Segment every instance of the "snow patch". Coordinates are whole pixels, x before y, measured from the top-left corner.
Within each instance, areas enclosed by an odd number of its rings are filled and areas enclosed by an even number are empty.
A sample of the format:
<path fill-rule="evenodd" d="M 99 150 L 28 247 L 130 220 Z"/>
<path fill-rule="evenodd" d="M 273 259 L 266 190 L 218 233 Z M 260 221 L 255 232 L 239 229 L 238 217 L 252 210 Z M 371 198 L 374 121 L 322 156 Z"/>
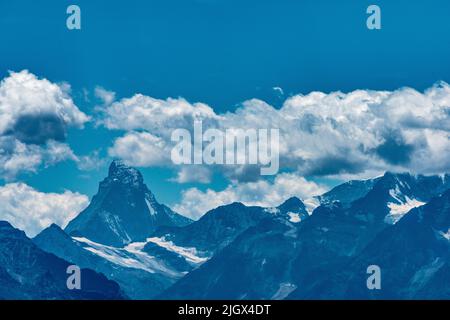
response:
<path fill-rule="evenodd" d="M 280 212 L 278 208 L 274 207 L 269 207 L 271 208 L 266 208 L 265 207 L 264 212 L 271 214 L 275 214 L 274 215 L 279 213 Z"/>
<path fill-rule="evenodd" d="M 450 241 L 450 227 L 446 233 L 443 231 L 439 232 L 439 233 L 441 236 L 449 241 Z"/>
<path fill-rule="evenodd" d="M 390 196 L 400 203 L 402 203 L 403 202 L 401 198 L 400 199 L 401 194 L 401 190 L 400 192 L 398 185 L 396 185 L 395 189 L 394 189 L 389 190 L 389 192 Z"/>
<path fill-rule="evenodd" d="M 310 216 L 314 210 L 319 206 L 320 206 L 320 202 L 318 198 L 314 197 L 315 198 L 310 198 L 303 201 L 305 205 L 306 209 L 306 210 Z"/>
<path fill-rule="evenodd" d="M 289 294 L 293 292 L 297 287 L 297 286 L 291 283 L 281 283 L 277 292 L 273 295 L 271 299 L 274 300 L 282 300 L 289 296 Z"/>
<path fill-rule="evenodd" d="M 150 273 L 160 273 L 175 278 L 179 278 L 184 275 L 183 273 L 170 269 L 161 261 L 141 251 L 146 243 L 133 243 L 124 248 L 119 248 L 100 244 L 83 237 L 73 237 L 74 240 L 81 244 L 84 249 L 119 266 L 143 270 Z"/>
<path fill-rule="evenodd" d="M 145 198 L 145 202 L 146 202 L 148 208 L 151 215 L 156 215 L 156 212 L 151 204 L 147 198 Z"/>
<path fill-rule="evenodd" d="M 200 264 L 208 260 L 210 258 L 204 257 L 199 257 L 196 248 L 189 248 L 181 247 L 176 245 L 171 241 L 166 241 L 164 237 L 161 238 L 155 237 L 151 238 L 147 238 L 147 242 L 151 242 L 165 249 L 176 253 L 186 259 L 186 260 L 196 264 Z"/>
<path fill-rule="evenodd" d="M 398 199 L 398 194 L 395 194 L 397 197 L 392 197 L 395 199 L 401 203 L 397 204 L 392 202 L 387 204 L 390 210 L 390 212 L 385 218 L 385 222 L 391 224 L 395 224 L 407 213 L 411 210 L 417 207 L 424 205 L 426 203 L 415 199 L 410 199 L 409 197 L 405 196 L 405 201 L 401 201 Z M 392 196 L 393 193 L 390 192 Z"/>
<path fill-rule="evenodd" d="M 299 214 L 298 213 L 288 212 L 288 216 L 290 217 L 289 221 L 293 223 L 298 223 L 302 221 L 302 219 L 301 219 Z"/>

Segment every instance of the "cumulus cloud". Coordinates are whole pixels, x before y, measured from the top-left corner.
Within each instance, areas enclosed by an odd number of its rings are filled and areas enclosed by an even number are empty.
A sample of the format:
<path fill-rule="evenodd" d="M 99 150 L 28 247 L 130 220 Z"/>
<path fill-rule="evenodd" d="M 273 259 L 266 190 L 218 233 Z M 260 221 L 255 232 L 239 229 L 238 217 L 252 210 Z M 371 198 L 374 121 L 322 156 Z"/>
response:
<path fill-rule="evenodd" d="M 108 128 L 127 131 L 125 137 L 135 130 L 151 134 L 154 139 L 148 139 L 138 148 L 145 149 L 144 145 L 157 143 L 159 152 L 168 153 L 173 145 L 170 139 L 170 133 L 177 128 L 184 128 L 192 132 L 194 120 L 203 120 L 203 129 L 212 128 L 224 129 L 231 128 L 253 129 L 268 128 L 280 128 L 280 168 L 294 170 L 305 176 L 349 177 L 366 176 L 373 173 L 378 174 L 388 170 L 428 174 L 448 172 L 450 167 L 450 87 L 447 83 L 441 82 L 422 92 L 409 88 L 403 88 L 393 91 L 356 90 L 348 93 L 336 92 L 329 93 L 315 92 L 305 95 L 296 95 L 287 99 L 279 110 L 260 100 L 255 99 L 244 102 L 236 111 L 218 114 L 210 107 L 200 103 L 192 104 L 183 99 L 160 100 L 141 95 L 117 101 L 105 107 L 102 123 Z M 241 181 L 251 181 L 259 178 L 259 170 L 235 166 L 221 168 L 227 175 Z M 154 160 L 145 161 L 145 157 L 154 159 L 155 155 L 149 152 L 139 157 L 139 163 L 150 165 L 155 164 Z M 137 144 L 131 139 L 118 138 L 115 143 L 113 150 L 124 144 Z"/>
<path fill-rule="evenodd" d="M 78 109 L 70 96 L 70 86 L 66 84 L 56 84 L 44 79 L 40 79 L 26 70 L 20 72 L 10 72 L 9 76 L 0 82 L 0 173 L 7 179 L 15 177 L 21 171 L 34 171 L 42 164 L 47 165 L 67 159 L 74 159 L 74 155 L 69 146 L 65 143 L 68 127 L 82 127 L 90 118 Z"/>
<path fill-rule="evenodd" d="M 0 134 L 3 134 L 14 126 L 21 117 L 30 117 L 34 116 L 39 117 L 52 116 L 57 119 L 68 125 L 81 126 L 88 120 L 88 116 L 81 112 L 74 103 L 69 94 L 70 88 L 67 84 L 56 84 L 52 83 L 46 79 L 39 79 L 28 71 L 25 70 L 20 72 L 10 72 L 9 76 L 1 81 L 0 86 Z"/>
<path fill-rule="evenodd" d="M 347 94 L 339 93 L 324 94 L 320 93 L 312 93 L 306 96 L 296 96 L 288 99 L 280 111 L 286 118 L 291 117 L 296 120 L 291 124 L 298 124 L 302 130 L 292 130 L 292 139 L 301 141 L 304 145 L 289 144 L 287 149 L 296 154 L 303 163 L 301 170 L 307 174 L 321 174 L 325 167 L 331 168 L 324 174 L 363 173 L 368 170 L 392 171 L 405 170 L 417 173 L 441 173 L 449 170 L 449 163 L 443 164 L 442 155 L 450 156 L 450 88 L 448 84 L 440 83 L 422 93 L 409 88 L 403 88 L 393 92 L 384 92 L 359 90 Z"/>
<path fill-rule="evenodd" d="M 310 181 L 296 174 L 290 173 L 283 173 L 276 176 L 272 182 L 264 180 L 260 180 L 255 182 L 241 183 L 235 183 L 230 185 L 225 189 L 221 191 L 216 191 L 209 189 L 202 191 L 196 188 L 191 188 L 184 191 L 180 202 L 173 207 L 176 211 L 194 219 L 200 218 L 204 213 L 221 205 L 237 202 L 241 202 L 250 206 L 274 207 L 279 205 L 290 197 L 295 196 L 300 198 L 309 200 L 314 196 L 322 194 L 326 191 L 325 187 Z M 311 201 L 306 202 L 311 204 Z"/>
<path fill-rule="evenodd" d="M 188 128 L 192 127 L 194 120 L 199 120 L 218 119 L 213 109 L 205 104 L 199 103 L 192 104 L 181 98 L 177 99 L 169 98 L 166 100 L 157 99 L 140 94 L 137 94 L 130 98 L 125 98 L 108 106 L 104 111 L 106 115 L 100 122 L 110 129 L 118 129 L 129 130 L 142 129 L 161 135 L 169 136 L 173 128 Z"/>
<path fill-rule="evenodd" d="M 159 137 L 153 135 L 147 132 L 131 132 L 117 139 L 109 150 L 109 154 L 113 157 L 123 159 L 126 163 L 130 165 L 143 167 L 152 166 L 156 166 L 170 163 L 170 153 L 166 152 L 167 146 L 166 141 Z"/>
<path fill-rule="evenodd" d="M 0 206 L 3 210 L 0 210 L 0 220 L 5 220 L 11 223 L 16 227 L 25 231 L 29 237 L 33 237 L 45 228 L 54 223 L 64 228 L 70 220 L 71 220 L 88 205 L 89 200 L 87 196 L 69 191 L 65 191 L 59 194 L 55 193 L 46 193 L 40 192 L 25 184 L 21 183 L 12 183 L 0 187 Z"/>
<path fill-rule="evenodd" d="M 73 152 L 68 145 L 53 141 L 47 142 L 44 146 L 34 145 L 30 145 L 23 143 L 16 139 L 9 137 L 0 136 L 0 172 L 5 180 L 13 179 L 19 172 L 36 172 L 38 167 L 43 164 L 47 166 L 66 160 L 75 160 L 77 159 Z"/>

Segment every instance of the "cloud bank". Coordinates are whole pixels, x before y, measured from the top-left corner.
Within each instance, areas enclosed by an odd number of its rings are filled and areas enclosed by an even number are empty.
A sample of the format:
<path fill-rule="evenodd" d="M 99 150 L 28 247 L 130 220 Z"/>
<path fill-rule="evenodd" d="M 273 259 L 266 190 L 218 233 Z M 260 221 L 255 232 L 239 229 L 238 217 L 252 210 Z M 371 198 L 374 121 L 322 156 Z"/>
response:
<path fill-rule="evenodd" d="M 250 205 L 276 206 L 290 196 L 298 196 L 304 199 L 322 193 L 325 188 L 303 177 L 330 177 L 344 180 L 374 176 L 387 171 L 404 171 L 423 174 L 437 174 L 450 172 L 450 85 L 441 81 L 423 92 L 408 87 L 392 91 L 357 90 L 348 93 L 336 92 L 327 93 L 317 92 L 289 97 L 279 109 L 257 99 L 245 101 L 234 112 L 218 113 L 205 103 L 192 103 L 182 98 L 158 99 L 140 94 L 118 100 L 115 93 L 99 87 L 95 88 L 95 96 L 103 103 L 96 108 L 96 122 L 109 130 L 117 130 L 122 133 L 108 148 L 108 156 L 122 159 L 130 165 L 141 167 L 169 166 L 176 172 L 172 180 L 179 183 L 210 183 L 214 172 L 220 171 L 229 181 L 229 186 L 222 191 L 191 189 L 185 190 L 175 209 L 194 218 L 219 205 L 237 201 Z M 21 172 L 35 172 L 38 168 L 69 159 L 76 162 L 80 170 L 89 170 L 103 163 L 98 150 L 87 156 L 76 156 L 66 141 L 68 129 L 72 127 L 81 128 L 91 118 L 77 108 L 70 95 L 70 86 L 64 83 L 56 84 L 25 71 L 13 72 L 0 82 L 0 173 L 4 179 L 12 179 Z M 248 129 L 265 129 L 278 128 L 280 132 L 280 174 L 272 179 L 262 181 L 258 165 L 191 165 L 174 166 L 170 158 L 173 143 L 170 138 L 173 130 L 182 128 L 192 132 L 194 121 L 203 121 L 203 129 L 216 128 L 224 131 L 231 128 Z M 55 199 L 65 196 L 73 200 L 67 205 L 82 206 L 84 196 L 67 192 L 62 195 L 44 194 L 20 184 L 10 184 L 2 187 L 2 192 L 37 198 L 36 203 L 53 200 L 37 211 L 39 228 L 51 221 L 66 222 L 51 214 L 53 208 L 59 208 Z M 16 216 L 17 224 L 32 233 L 34 229 L 19 218 L 12 205 L 2 215 Z M 67 207 L 64 212 L 73 212 Z"/>
<path fill-rule="evenodd" d="M 251 206 L 274 207 L 279 205 L 289 198 L 295 196 L 302 199 L 306 199 L 305 203 L 311 210 L 315 203 L 312 197 L 318 195 L 323 194 L 327 189 L 323 186 L 307 180 L 299 175 L 286 173 L 281 173 L 275 177 L 273 181 L 260 180 L 256 182 L 238 183 L 231 184 L 224 190 L 220 191 L 216 191 L 209 189 L 202 191 L 196 188 L 191 188 L 184 191 L 180 203 L 174 206 L 174 210 L 194 219 L 200 218 L 204 213 L 221 205 L 229 204 L 235 202 L 241 202 L 247 205 Z"/>
<path fill-rule="evenodd" d="M 87 196 L 69 191 L 65 191 L 62 193 L 46 193 L 40 192 L 25 184 L 21 183 L 12 183 L 0 187 L 0 201 L 1 205 L 0 216 L 0 220 L 5 220 L 11 223 L 16 227 L 25 231 L 29 237 L 33 237 L 45 228 L 54 223 L 64 228 L 69 221 L 73 219 L 80 211 L 87 207 L 89 200 Z"/>
<path fill-rule="evenodd" d="M 171 165 L 167 157 L 173 145 L 169 138 L 173 129 L 182 128 L 192 131 L 193 120 L 202 120 L 204 128 L 254 128 L 280 128 L 280 167 L 294 171 L 303 176 L 348 177 L 363 177 L 382 173 L 386 171 L 408 171 L 414 173 L 431 174 L 449 172 L 450 165 L 450 85 L 441 82 L 422 92 L 409 88 L 403 88 L 393 91 L 356 90 L 348 93 L 336 92 L 329 93 L 315 92 L 305 95 L 296 95 L 288 98 L 279 110 L 256 98 L 245 102 L 236 111 L 219 114 L 206 104 L 198 103 L 192 104 L 183 99 L 160 100 L 140 94 L 114 102 L 105 106 L 101 122 L 106 128 L 125 131 L 124 136 L 116 140 L 110 150 L 111 155 L 125 159 L 130 164 L 140 166 Z M 222 168 L 225 174 L 238 181 L 256 181 L 259 177 L 259 171 L 235 166 Z M 138 156 L 133 159 L 129 154 L 134 151 Z"/>

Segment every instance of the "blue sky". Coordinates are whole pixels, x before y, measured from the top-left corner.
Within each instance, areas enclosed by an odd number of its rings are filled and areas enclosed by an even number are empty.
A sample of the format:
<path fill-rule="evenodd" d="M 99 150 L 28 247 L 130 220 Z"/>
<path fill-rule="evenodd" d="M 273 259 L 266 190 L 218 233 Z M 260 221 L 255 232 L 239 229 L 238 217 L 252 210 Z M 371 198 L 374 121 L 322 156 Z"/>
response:
<path fill-rule="evenodd" d="M 238 0 L 91 1 L 18 1 L 0 1 L 0 78 L 7 78 L 9 70 L 18 72 L 25 69 L 39 78 L 45 78 L 54 83 L 68 82 L 71 87 L 71 98 L 81 111 L 90 116 L 101 102 L 95 95 L 95 87 L 100 87 L 115 92 L 117 101 L 139 93 L 158 99 L 181 97 L 192 103 L 199 102 L 207 104 L 217 113 L 234 112 L 244 101 L 254 98 L 260 99 L 279 109 L 288 97 L 318 91 L 329 93 L 335 91 L 349 92 L 359 89 L 394 91 L 404 87 L 410 87 L 422 92 L 438 81 L 450 82 L 450 21 L 448 17 L 450 2 L 443 0 L 419 1 L 381 1 L 348 0 L 338 1 Z M 63 161 L 47 167 L 42 166 L 34 173 L 20 173 L 13 181 L 21 181 L 42 192 L 60 192 L 67 189 L 91 196 L 96 192 L 98 182 L 106 173 L 107 161 L 94 170 L 81 171 L 73 161 Z M 173 168 L 145 165 L 142 170 L 150 187 L 162 202 L 173 204 L 180 200 L 180 193 L 190 187 L 219 190 L 226 188 L 230 181 L 217 171 L 209 184 L 171 182 L 174 175 Z M 106 158 L 115 139 L 124 135 L 124 130 L 113 130 L 89 121 L 83 129 L 70 127 L 66 142 L 76 155 L 86 155 L 98 150 L 100 158 Z M 301 175 L 312 181 L 329 185 L 339 180 L 337 176 L 327 177 L 320 173 L 342 160 L 320 159 L 324 170 L 312 169 Z M 65 25 L 67 5 L 75 3 L 82 9 L 82 31 L 68 31 Z M 372 32 L 366 28 L 366 8 L 374 2 L 382 9 L 382 30 Z M 395 150 L 409 150 L 408 135 L 402 135 L 377 149 L 378 155 Z M 341 165 L 346 168 L 359 166 L 360 158 Z M 438 164 L 429 172 L 444 170 L 443 164 Z M 285 95 L 281 95 L 273 87 L 281 87 Z M 356 173 L 358 169 L 348 169 L 349 173 Z"/>

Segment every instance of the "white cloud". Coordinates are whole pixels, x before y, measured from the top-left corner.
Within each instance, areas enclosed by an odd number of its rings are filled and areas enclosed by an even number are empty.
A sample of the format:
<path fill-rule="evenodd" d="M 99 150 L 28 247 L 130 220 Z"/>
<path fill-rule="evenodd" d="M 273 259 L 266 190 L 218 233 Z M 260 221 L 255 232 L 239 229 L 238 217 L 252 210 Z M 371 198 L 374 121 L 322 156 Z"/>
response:
<path fill-rule="evenodd" d="M 126 162 L 129 165 L 142 167 L 163 165 L 169 163 L 170 163 L 170 152 L 167 152 L 166 143 L 164 140 L 147 132 L 131 132 L 117 139 L 109 150 L 110 156 L 120 158 Z"/>
<path fill-rule="evenodd" d="M 68 159 L 76 159 L 70 147 L 65 142 L 68 127 L 82 127 L 90 118 L 79 110 L 70 97 L 70 86 L 64 83 L 60 84 L 52 83 L 46 79 L 40 79 L 26 70 L 19 72 L 10 72 L 9 76 L 0 82 L 0 174 L 7 179 L 13 179 L 19 172 L 35 172 L 40 165 L 50 165 Z"/>
<path fill-rule="evenodd" d="M 128 131 L 137 130 L 147 132 L 153 136 L 162 139 L 166 152 L 171 149 L 170 133 L 177 128 L 185 128 L 191 131 L 194 119 L 202 119 L 204 129 L 213 127 L 221 129 L 232 128 L 280 128 L 280 169 L 293 169 L 302 175 L 335 177 L 354 176 L 367 176 L 372 173 L 381 173 L 388 170 L 428 174 L 448 172 L 450 167 L 450 87 L 447 83 L 439 83 L 422 93 L 410 88 L 403 88 L 393 91 L 357 90 L 349 93 L 335 92 L 330 93 L 314 92 L 307 95 L 296 95 L 286 100 L 281 109 L 277 109 L 260 100 L 255 99 L 244 102 L 236 111 L 217 115 L 209 106 L 197 103 L 192 104 L 183 99 L 160 100 L 140 95 L 118 101 L 106 107 L 103 122 L 108 128 Z M 259 170 L 244 170 L 236 166 L 233 174 L 228 175 L 243 181 L 250 180 L 249 172 L 255 175 L 252 180 L 259 178 Z M 148 161 L 141 159 L 140 163 L 155 164 L 154 160 Z M 233 168 L 221 168 L 229 174 Z M 141 156 L 153 158 L 153 154 L 149 153 Z M 116 145 L 127 141 L 119 138 Z M 142 144 L 153 142 L 149 139 Z M 241 171 L 245 176 L 239 177 Z"/>
<path fill-rule="evenodd" d="M 170 137 L 170 133 L 173 128 L 187 128 L 193 125 L 194 120 L 216 119 L 217 117 L 212 108 L 204 104 L 200 103 L 192 104 L 181 98 L 177 99 L 169 98 L 166 100 L 157 99 L 140 94 L 137 94 L 132 97 L 123 99 L 110 105 L 104 109 L 105 117 L 101 122 L 109 129 L 118 129 L 129 130 L 142 129 L 162 135 Z"/>
<path fill-rule="evenodd" d="M 28 145 L 8 136 L 4 137 L 0 136 L 0 172 L 3 178 L 7 180 L 14 179 L 17 174 L 21 172 L 36 172 L 37 168 L 42 164 L 51 165 L 64 160 L 75 160 L 76 158 L 71 149 L 65 144 L 53 141 L 50 141 L 43 146 L 35 145 Z"/>
<path fill-rule="evenodd" d="M 25 231 L 29 237 L 33 237 L 45 228 L 54 223 L 63 227 L 88 205 L 89 200 L 87 196 L 69 191 L 65 191 L 59 194 L 55 193 L 46 193 L 40 192 L 25 184 L 21 183 L 13 183 L 0 187 L 0 220 L 5 220 L 11 223 L 16 227 Z"/>
<path fill-rule="evenodd" d="M 230 184 L 225 190 L 220 191 L 216 191 L 209 189 L 202 191 L 196 188 L 191 188 L 183 192 L 181 202 L 174 206 L 174 210 L 194 219 L 200 218 L 204 213 L 221 205 L 237 202 L 241 202 L 247 205 L 253 205 L 265 207 L 269 207 L 278 206 L 290 197 L 296 196 L 302 199 L 308 199 L 316 195 L 324 194 L 326 188 L 302 177 L 296 174 L 288 173 L 283 173 L 276 176 L 273 182 L 261 180 L 255 182 L 239 183 Z"/>
<path fill-rule="evenodd" d="M 0 134 L 4 134 L 7 130 L 11 128 L 21 116 L 28 115 L 34 115 L 53 114 L 61 118 L 66 124 L 80 127 L 89 120 L 88 116 L 81 112 L 70 97 L 70 87 L 66 84 L 56 84 L 52 83 L 46 79 L 39 79 L 34 75 L 26 70 L 19 72 L 10 72 L 9 76 L 1 81 L 0 86 Z"/>

